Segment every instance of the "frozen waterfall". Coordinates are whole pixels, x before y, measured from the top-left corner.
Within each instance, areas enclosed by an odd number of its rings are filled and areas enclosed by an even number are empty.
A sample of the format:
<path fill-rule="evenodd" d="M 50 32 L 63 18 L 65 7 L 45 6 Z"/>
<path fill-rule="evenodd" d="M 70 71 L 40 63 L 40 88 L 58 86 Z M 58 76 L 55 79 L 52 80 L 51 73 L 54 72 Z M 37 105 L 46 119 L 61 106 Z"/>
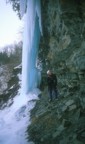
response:
<path fill-rule="evenodd" d="M 10 87 L 8 91 L 7 91 L 10 96 L 8 100 L 8 102 L 3 104 L 3 109 L 0 109 L 0 144 L 33 144 L 33 142 L 29 141 L 27 138 L 28 135 L 26 131 L 27 131 L 27 128 L 31 121 L 30 120 L 30 111 L 35 105 L 36 101 L 33 100 L 38 100 L 38 96 L 40 92 L 39 89 L 33 89 L 36 88 L 40 78 L 40 70 L 39 72 L 36 66 L 36 62 L 38 54 L 38 50 L 39 46 L 40 36 L 42 32 L 41 25 L 41 15 L 40 0 L 20 0 L 21 6 L 21 13 L 22 17 L 25 13 L 25 17 L 24 36 L 23 45 L 22 64 L 22 79 L 20 74 L 19 73 L 16 77 L 20 78 L 19 79 L 19 83 L 20 87 L 16 95 L 15 89 L 12 88 L 16 85 L 16 83 Z M 13 95 L 11 98 L 10 90 L 13 90 Z M 22 82 L 22 87 L 21 84 L 21 80 Z M 22 96 L 24 93 L 24 99 L 23 96 Z"/>
<path fill-rule="evenodd" d="M 21 6 L 21 15 L 23 16 L 26 11 L 25 21 L 24 32 L 23 48 L 22 57 L 22 93 L 26 94 L 30 91 L 34 89 L 33 88 L 37 87 L 37 85 L 39 81 L 39 72 L 37 68 L 36 67 L 36 63 L 38 52 L 40 38 L 41 32 L 42 34 L 41 21 L 41 9 L 40 0 L 21 0 L 20 4 Z"/>

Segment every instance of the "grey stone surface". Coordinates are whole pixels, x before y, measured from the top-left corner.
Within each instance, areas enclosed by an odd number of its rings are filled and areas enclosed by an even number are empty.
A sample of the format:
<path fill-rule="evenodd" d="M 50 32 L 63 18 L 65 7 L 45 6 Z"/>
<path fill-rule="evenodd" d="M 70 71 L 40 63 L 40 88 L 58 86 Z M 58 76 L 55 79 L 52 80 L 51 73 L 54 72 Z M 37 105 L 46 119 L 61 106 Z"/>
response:
<path fill-rule="evenodd" d="M 42 0 L 42 17 L 43 35 L 41 39 L 40 48 L 42 52 L 43 69 L 42 73 L 46 74 L 47 69 L 52 69 L 56 74 L 58 79 L 59 101 L 48 104 L 46 98 L 45 100 L 41 99 L 37 104 L 33 112 L 32 113 L 32 123 L 29 129 L 30 134 L 30 138 L 32 138 L 36 144 L 69 144 L 67 143 L 76 144 L 84 144 L 85 142 L 85 107 L 85 1 L 83 0 Z M 47 95 L 46 93 L 41 96 L 46 97 Z M 37 115 L 37 119 L 35 116 Z"/>

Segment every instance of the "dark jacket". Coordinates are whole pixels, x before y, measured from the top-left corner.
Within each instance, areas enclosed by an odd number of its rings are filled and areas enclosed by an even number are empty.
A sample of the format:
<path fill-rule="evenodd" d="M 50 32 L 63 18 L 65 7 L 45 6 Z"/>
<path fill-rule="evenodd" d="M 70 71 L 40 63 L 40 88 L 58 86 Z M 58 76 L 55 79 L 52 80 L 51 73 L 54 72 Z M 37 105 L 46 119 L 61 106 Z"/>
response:
<path fill-rule="evenodd" d="M 47 76 L 47 80 L 48 88 L 52 89 L 50 88 L 56 88 L 57 84 L 57 80 L 56 75 L 52 73 L 52 74 Z"/>

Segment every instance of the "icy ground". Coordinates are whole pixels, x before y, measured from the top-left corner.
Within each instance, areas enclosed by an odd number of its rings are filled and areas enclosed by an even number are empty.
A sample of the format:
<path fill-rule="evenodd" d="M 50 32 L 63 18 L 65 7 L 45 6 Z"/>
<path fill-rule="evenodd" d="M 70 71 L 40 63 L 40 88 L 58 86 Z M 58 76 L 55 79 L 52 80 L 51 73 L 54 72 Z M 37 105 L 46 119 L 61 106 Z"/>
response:
<path fill-rule="evenodd" d="M 9 106 L 9 105 L 0 110 L 0 144 L 33 144 L 33 142 L 28 142 L 27 139 L 26 131 L 28 126 L 30 123 L 30 111 L 35 105 L 37 99 L 38 101 L 38 94 L 41 92 L 37 89 L 33 90 L 32 92 L 27 95 L 21 95 L 21 88 L 20 90 L 19 88 L 18 93 L 12 100 L 13 102 L 11 106 Z M 21 75 L 19 73 L 18 75 L 19 79 L 21 79 Z M 12 86 L 9 88 L 11 89 L 14 87 Z M 9 103 L 11 100 L 12 99 L 9 99 Z M 20 81 L 19 82 L 20 84 Z"/>

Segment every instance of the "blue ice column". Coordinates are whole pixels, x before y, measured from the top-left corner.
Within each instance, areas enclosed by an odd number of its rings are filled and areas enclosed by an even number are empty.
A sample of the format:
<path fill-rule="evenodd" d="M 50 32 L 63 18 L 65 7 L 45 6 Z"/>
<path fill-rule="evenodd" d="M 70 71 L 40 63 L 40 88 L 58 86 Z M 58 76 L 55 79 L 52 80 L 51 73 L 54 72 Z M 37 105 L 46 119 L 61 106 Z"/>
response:
<path fill-rule="evenodd" d="M 36 63 L 38 52 L 40 37 L 41 19 L 40 2 L 40 0 L 28 0 L 26 20 L 25 24 L 24 37 L 22 57 L 22 93 L 27 94 L 28 92 L 33 90 L 33 88 L 36 88 L 38 83 L 39 83 L 39 73 L 37 68 L 36 67 Z"/>
<path fill-rule="evenodd" d="M 29 87 L 27 88 L 29 92 L 30 91 L 34 88 L 37 87 L 38 81 L 39 80 L 38 75 L 38 69 L 36 67 L 36 63 L 38 52 L 39 45 L 40 39 L 40 32 L 39 23 L 39 19 L 36 13 L 35 25 L 34 30 L 34 35 L 32 41 L 32 45 L 29 58 L 30 64 L 29 63 L 28 77 L 27 86 Z"/>

